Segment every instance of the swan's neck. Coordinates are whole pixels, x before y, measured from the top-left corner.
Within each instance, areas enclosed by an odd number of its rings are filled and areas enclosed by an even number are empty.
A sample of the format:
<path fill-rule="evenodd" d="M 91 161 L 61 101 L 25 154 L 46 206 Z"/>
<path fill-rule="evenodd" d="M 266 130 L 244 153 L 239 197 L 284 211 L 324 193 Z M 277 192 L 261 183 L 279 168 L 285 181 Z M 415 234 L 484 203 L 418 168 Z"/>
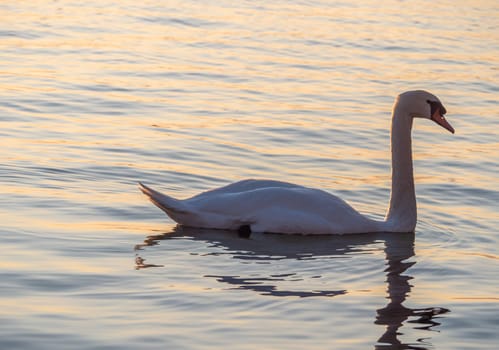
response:
<path fill-rule="evenodd" d="M 396 104 L 393 111 L 391 130 L 392 175 L 392 183 L 389 207 L 385 220 L 387 230 L 397 232 L 413 232 L 416 226 L 417 216 L 416 201 L 414 183 L 412 157 L 411 136 L 412 122 L 413 118 Z"/>

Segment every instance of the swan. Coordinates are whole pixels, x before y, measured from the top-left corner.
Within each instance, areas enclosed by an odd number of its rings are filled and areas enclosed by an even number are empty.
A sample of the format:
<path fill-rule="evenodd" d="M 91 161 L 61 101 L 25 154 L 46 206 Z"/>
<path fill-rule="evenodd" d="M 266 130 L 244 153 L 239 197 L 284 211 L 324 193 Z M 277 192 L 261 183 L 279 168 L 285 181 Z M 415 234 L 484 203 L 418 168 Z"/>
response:
<path fill-rule="evenodd" d="M 234 230 L 247 234 L 254 232 L 269 232 L 291 234 L 347 234 L 377 232 L 415 232 L 417 213 L 412 160 L 411 131 L 414 118 L 426 118 L 432 120 L 452 133 L 455 129 L 445 120 L 446 109 L 435 95 L 422 90 L 408 91 L 398 95 L 393 106 L 391 128 L 392 182 L 389 206 L 384 220 L 375 220 L 365 216 L 357 211 L 344 200 L 323 190 L 306 187 L 281 181 L 248 179 L 202 193 L 184 200 L 179 200 L 161 193 L 139 182 L 139 188 L 153 203 L 179 224 L 188 227 Z"/>

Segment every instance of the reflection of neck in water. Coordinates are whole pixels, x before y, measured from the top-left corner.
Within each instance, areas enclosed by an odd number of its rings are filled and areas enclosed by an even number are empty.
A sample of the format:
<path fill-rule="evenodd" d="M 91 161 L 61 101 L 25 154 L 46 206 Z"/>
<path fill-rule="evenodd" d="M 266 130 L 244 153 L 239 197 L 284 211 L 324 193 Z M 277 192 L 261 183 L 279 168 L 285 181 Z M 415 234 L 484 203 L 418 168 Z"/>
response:
<path fill-rule="evenodd" d="M 251 261 L 271 261 L 288 259 L 299 260 L 313 260 L 323 258 L 337 258 L 344 255 L 369 251 L 369 245 L 383 242 L 385 246 L 387 294 L 389 302 L 384 308 L 378 310 L 375 324 L 387 326 L 385 332 L 379 339 L 375 349 L 390 349 L 394 346 L 398 349 L 425 349 L 425 345 L 419 341 L 413 346 L 409 344 L 402 344 L 398 337 L 398 331 L 411 316 L 417 318 L 408 322 L 427 325 L 419 329 L 428 329 L 439 324 L 432 319 L 436 316 L 448 312 L 446 308 L 434 307 L 419 309 L 409 309 L 403 305 L 411 290 L 409 282 L 413 277 L 402 274 L 417 262 L 406 261 L 414 256 L 414 233 L 383 233 L 340 236 L 297 236 L 270 234 L 251 235 L 251 239 L 240 237 L 234 232 L 215 230 L 201 230 L 178 227 L 171 233 L 148 237 L 143 244 L 136 245 L 136 250 L 155 245 L 162 240 L 181 237 L 191 240 L 205 242 L 215 249 L 221 248 L 222 252 L 207 253 L 210 255 L 230 254 L 233 258 Z M 277 289 L 277 283 L 292 281 L 296 273 L 271 275 L 264 277 L 247 277 L 220 275 L 208 275 L 204 277 L 216 278 L 219 282 L 233 285 L 234 289 L 251 290 L 263 295 L 282 297 L 330 297 L 349 293 L 345 290 L 315 290 L 302 291 Z M 145 258 L 136 257 L 137 269 L 163 265 L 144 264 Z"/>
<path fill-rule="evenodd" d="M 406 260 L 414 256 L 414 233 L 400 235 L 394 235 L 384 241 L 385 245 L 385 255 L 387 263 L 386 273 L 387 290 L 389 302 L 386 307 L 377 310 L 377 315 L 375 323 L 381 325 L 386 325 L 386 332 L 378 339 L 378 345 L 374 349 L 391 349 L 395 347 L 398 349 L 425 349 L 420 342 L 412 346 L 408 344 L 402 344 L 398 338 L 398 330 L 409 317 L 417 317 L 417 319 L 409 322 L 425 324 L 421 329 L 429 329 L 434 326 L 440 324 L 432 320 L 434 316 L 448 312 L 450 310 L 439 307 L 433 307 L 421 309 L 414 309 L 406 308 L 403 304 L 411 290 L 411 286 L 409 282 L 413 277 L 402 274 L 417 262 L 407 262 Z"/>

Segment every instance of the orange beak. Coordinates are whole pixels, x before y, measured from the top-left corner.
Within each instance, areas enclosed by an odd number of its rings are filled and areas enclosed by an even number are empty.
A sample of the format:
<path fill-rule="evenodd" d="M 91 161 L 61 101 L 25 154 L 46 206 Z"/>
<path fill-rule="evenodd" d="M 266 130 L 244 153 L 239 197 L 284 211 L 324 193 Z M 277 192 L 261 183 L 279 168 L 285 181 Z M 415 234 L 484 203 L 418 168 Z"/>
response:
<path fill-rule="evenodd" d="M 431 117 L 432 120 L 441 126 L 449 131 L 454 134 L 455 131 L 453 127 L 452 127 L 441 113 L 440 108 L 436 108 L 436 109 L 432 116 Z"/>

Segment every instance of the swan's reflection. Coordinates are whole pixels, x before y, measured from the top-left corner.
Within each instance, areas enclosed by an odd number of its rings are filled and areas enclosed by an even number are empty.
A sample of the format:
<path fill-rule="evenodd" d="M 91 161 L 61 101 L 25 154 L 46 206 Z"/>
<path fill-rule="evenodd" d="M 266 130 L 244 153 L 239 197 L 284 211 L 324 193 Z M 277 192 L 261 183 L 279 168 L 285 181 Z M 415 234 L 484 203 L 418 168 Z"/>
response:
<path fill-rule="evenodd" d="M 412 287 L 408 282 L 413 278 L 403 273 L 417 262 L 414 261 L 410 262 L 406 261 L 414 256 L 414 234 L 392 234 L 384 239 L 386 263 L 387 267 L 385 270 L 386 274 L 388 304 L 383 308 L 377 310 L 376 324 L 387 326 L 385 332 L 378 340 L 378 345 L 374 348 L 379 349 L 425 349 L 424 344 L 419 343 L 416 345 L 404 344 L 398 340 L 398 330 L 411 316 L 416 318 L 408 322 L 423 324 L 422 329 L 430 329 L 435 326 L 440 324 L 433 319 L 436 316 L 450 311 L 440 307 L 436 307 L 417 309 L 406 308 L 403 304 L 410 292 Z"/>
<path fill-rule="evenodd" d="M 384 233 L 337 236 L 302 236 L 267 234 L 256 234 L 249 237 L 243 237 L 234 232 L 215 230 L 203 230 L 178 227 L 172 232 L 148 237 L 143 243 L 136 246 L 137 252 L 145 247 L 155 245 L 164 240 L 180 238 L 204 242 L 214 249 L 212 255 L 228 254 L 235 259 L 266 262 L 285 259 L 302 260 L 331 259 L 358 254 L 369 254 L 371 250 L 380 251 L 379 245 L 384 245 L 386 265 L 387 298 L 389 302 L 384 308 L 378 309 L 375 324 L 385 325 L 385 331 L 377 341 L 376 349 L 426 349 L 430 345 L 421 340 L 413 344 L 404 344 L 399 339 L 399 329 L 407 322 L 419 324 L 417 328 L 430 330 L 433 326 L 440 325 L 435 320 L 436 316 L 448 312 L 445 308 L 435 307 L 420 309 L 410 309 L 403 305 L 411 290 L 410 281 L 412 277 L 404 273 L 417 262 L 408 260 L 414 257 L 414 234 Z M 329 290 L 283 290 L 277 287 L 281 282 L 304 281 L 293 273 L 274 274 L 263 277 L 246 277 L 226 275 L 208 275 L 204 277 L 216 278 L 219 282 L 231 285 L 231 289 L 251 290 L 261 294 L 282 297 L 293 296 L 302 297 L 331 297 L 348 293 L 345 289 Z M 136 259 L 136 268 L 158 267 L 163 265 L 147 264 L 138 252 Z"/>

